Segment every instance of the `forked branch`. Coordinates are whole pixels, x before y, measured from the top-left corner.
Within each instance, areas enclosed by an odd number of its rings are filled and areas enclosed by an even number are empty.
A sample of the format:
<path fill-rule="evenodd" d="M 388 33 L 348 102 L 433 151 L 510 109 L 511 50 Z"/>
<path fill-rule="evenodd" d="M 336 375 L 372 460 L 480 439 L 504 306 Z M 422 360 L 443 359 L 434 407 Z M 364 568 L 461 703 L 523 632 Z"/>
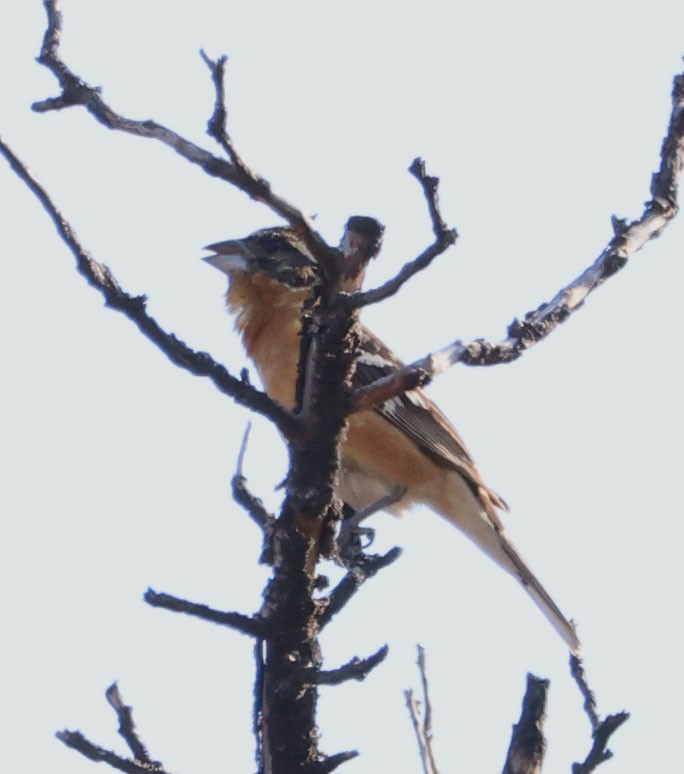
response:
<path fill-rule="evenodd" d="M 609 716 L 602 720 L 598 714 L 596 700 L 593 692 L 589 686 L 581 659 L 571 654 L 570 661 L 570 670 L 584 700 L 584 711 L 588 718 L 592 732 L 592 746 L 585 760 L 581 763 L 574 763 L 572 769 L 573 774 L 591 774 L 599 765 L 612 757 L 612 751 L 608 748 L 608 744 L 615 731 L 625 722 L 629 719 L 629 713 L 623 711 Z"/>
<path fill-rule="evenodd" d="M 161 762 L 151 759 L 144 744 L 136 731 L 131 707 L 126 705 L 119 691 L 118 687 L 115 682 L 106 691 L 106 699 L 116 714 L 119 721 L 119 732 L 126 742 L 134 758 L 126 758 L 91 742 L 81 732 L 65 730 L 57 733 L 56 737 L 65 744 L 95 762 L 104 762 L 113 768 L 126 774 L 169 774 Z"/>
<path fill-rule="evenodd" d="M 672 107 L 667 131 L 662 144 L 659 170 L 653 175 L 650 191 L 652 197 L 646 204 L 641 216 L 630 223 L 613 219 L 614 235 L 599 257 L 579 276 L 558 292 L 551 301 L 526 314 L 522 320 L 515 320 L 509 325 L 506 338 L 498 342 L 489 342 L 482 339 L 467 341 L 457 340 L 441 349 L 356 392 L 353 410 L 360 411 L 367 410 L 409 390 L 424 385 L 456 363 L 472 366 L 498 365 L 516 360 L 527 350 L 544 339 L 582 306 L 587 297 L 605 281 L 625 266 L 630 258 L 649 241 L 659 236 L 678 211 L 678 192 L 684 155 L 684 72 L 674 77 L 672 92 Z"/>
<path fill-rule="evenodd" d="M 395 294 L 417 273 L 427 268 L 435 258 L 455 243 L 458 236 L 456 229 L 452 229 L 447 226 L 442 216 L 439 205 L 438 194 L 439 178 L 427 174 L 424 161 L 420 158 L 415 158 L 408 171 L 420 182 L 427 203 L 435 239 L 433 243 L 417 257 L 409 263 L 405 264 L 397 275 L 376 289 L 363 292 L 356 293 L 351 300 L 351 305 L 358 308 L 379 302 Z"/>

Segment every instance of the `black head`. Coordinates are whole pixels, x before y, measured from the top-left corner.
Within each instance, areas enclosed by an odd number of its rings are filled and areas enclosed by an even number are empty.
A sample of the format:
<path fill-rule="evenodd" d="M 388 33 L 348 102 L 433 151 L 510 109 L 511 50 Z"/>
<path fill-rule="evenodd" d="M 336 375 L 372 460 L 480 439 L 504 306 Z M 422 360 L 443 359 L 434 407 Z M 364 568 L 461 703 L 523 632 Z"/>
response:
<path fill-rule="evenodd" d="M 244 272 L 248 274 L 264 273 L 281 284 L 296 288 L 311 287 L 317 280 L 316 264 L 304 243 L 292 229 L 278 227 L 260 230 L 243 239 L 226 241 L 208 245 L 206 249 L 211 250 L 213 254 L 205 257 L 204 260 L 229 275 L 236 272 Z"/>

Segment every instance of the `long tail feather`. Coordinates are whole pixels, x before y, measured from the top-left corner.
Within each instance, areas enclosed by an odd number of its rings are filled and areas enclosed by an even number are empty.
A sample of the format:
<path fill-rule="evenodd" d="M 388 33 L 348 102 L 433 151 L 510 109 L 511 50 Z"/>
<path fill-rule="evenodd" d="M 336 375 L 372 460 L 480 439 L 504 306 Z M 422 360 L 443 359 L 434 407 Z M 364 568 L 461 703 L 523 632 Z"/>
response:
<path fill-rule="evenodd" d="M 528 566 L 508 536 L 500 520 L 488 491 L 481 488 L 477 496 L 458 473 L 452 471 L 449 475 L 448 495 L 446 499 L 431 502 L 433 507 L 459 529 L 486 554 L 505 570 L 519 580 L 528 594 L 575 655 L 580 655 L 581 643 L 576 633 L 574 624 L 564 616 L 559 608 Z"/>
<path fill-rule="evenodd" d="M 516 549 L 504 532 L 498 532 L 499 544 L 503 552 L 510 562 L 510 567 L 500 562 L 498 558 L 494 557 L 506 569 L 519 579 L 525 590 L 565 642 L 574 655 L 580 656 L 581 644 L 577 636 L 573 622 L 566 618 L 548 593 L 529 568 Z"/>

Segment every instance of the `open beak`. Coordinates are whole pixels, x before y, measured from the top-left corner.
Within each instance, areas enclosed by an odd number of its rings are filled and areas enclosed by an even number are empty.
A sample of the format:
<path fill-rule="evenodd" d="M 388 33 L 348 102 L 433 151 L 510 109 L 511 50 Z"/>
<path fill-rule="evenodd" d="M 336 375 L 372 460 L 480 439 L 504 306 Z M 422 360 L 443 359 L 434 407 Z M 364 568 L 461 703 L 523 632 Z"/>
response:
<path fill-rule="evenodd" d="M 203 256 L 202 260 L 228 275 L 235 272 L 245 272 L 248 270 L 250 253 L 248 251 L 240 240 L 230 240 L 216 243 L 204 247 L 209 250 L 214 254 Z"/>

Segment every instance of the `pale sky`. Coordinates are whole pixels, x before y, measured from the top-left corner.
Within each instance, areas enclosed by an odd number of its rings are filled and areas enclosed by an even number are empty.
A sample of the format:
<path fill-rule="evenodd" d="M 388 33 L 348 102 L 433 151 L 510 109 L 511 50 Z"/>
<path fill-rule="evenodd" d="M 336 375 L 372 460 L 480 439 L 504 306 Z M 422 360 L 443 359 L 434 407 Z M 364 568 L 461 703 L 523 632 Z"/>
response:
<path fill-rule="evenodd" d="M 393 299 L 366 312 L 363 319 L 408 361 L 460 337 L 501 338 L 512 319 L 548 300 L 595 259 L 611 236 L 610 218 L 640 215 L 669 116 L 671 79 L 684 65 L 684 4 L 675 0 L 637 2 L 513 3 L 210 2 L 64 0 L 64 56 L 116 109 L 133 118 L 153 118 L 215 151 L 204 131 L 214 101 L 210 78 L 198 52 L 229 55 L 230 129 L 245 158 L 286 197 L 317 217 L 322 234 L 335 243 L 349 214 L 375 215 L 387 226 L 384 250 L 369 272 L 368 287 L 392 275 L 430 241 L 430 225 L 419 188 L 405 170 L 418 154 L 440 178 L 443 215 L 461 234 L 457 245 Z M 126 754 L 103 690 L 116 679 L 151 753 L 173 772 L 253 771 L 251 642 L 237 633 L 146 606 L 140 599 L 147 586 L 245 614 L 258 609 L 267 570 L 256 565 L 261 535 L 228 495 L 247 414 L 207 383 L 177 369 L 83 281 L 43 210 L 3 162 L 0 167 L 4 375 L 0 417 L 3 621 L 1 669 L 3 768 L 16 774 L 94 772 L 94 766 L 53 738 L 61 728 L 80 729 L 94 742 Z M 569 322 L 514 364 L 490 369 L 453 368 L 429 390 L 460 431 L 489 484 L 511 504 L 506 523 L 520 550 L 567 615 L 577 620 L 589 677 L 603 715 L 627 708 L 633 716 L 612 740 L 615 757 L 600 772 L 671 771 L 679 764 L 683 680 L 681 446 L 681 289 L 684 278 L 684 221 L 680 218 L 597 292 Z M 326 668 L 390 645 L 390 656 L 365 682 L 322 691 L 320 721 L 323 751 L 361 750 L 344 774 L 383 770 L 412 774 L 421 770 L 402 691 L 417 684 L 414 643 L 425 645 L 432 687 L 437 760 L 442 773 L 499 771 L 529 672 L 551 679 L 546 772 L 564 772 L 590 749 L 589 730 L 561 641 L 517 585 L 432 512 L 418 509 L 402 520 L 376 515 L 377 551 L 401 544 L 405 556 L 366 587 L 322 636 Z M 203 245 L 278 222 L 269 211 L 151 142 L 109 132 L 80 109 L 36 116 L 29 104 L 57 92 L 52 76 L 35 64 L 45 20 L 39 0 L 5 0 L 0 10 L 0 132 L 48 188 L 86 246 L 133 293 L 145 293 L 159 323 L 238 373 L 246 361 L 223 307 L 224 279 L 200 261 Z M 244 467 L 252 489 L 276 509 L 286 459 L 276 435 L 258 418 Z"/>

